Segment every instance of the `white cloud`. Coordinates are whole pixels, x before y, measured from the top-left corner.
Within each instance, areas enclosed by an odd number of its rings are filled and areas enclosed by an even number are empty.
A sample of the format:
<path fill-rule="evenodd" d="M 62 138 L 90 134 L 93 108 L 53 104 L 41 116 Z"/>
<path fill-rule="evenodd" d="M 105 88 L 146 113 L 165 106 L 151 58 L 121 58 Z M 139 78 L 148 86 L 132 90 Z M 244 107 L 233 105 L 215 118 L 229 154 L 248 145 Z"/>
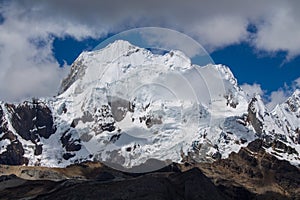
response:
<path fill-rule="evenodd" d="M 289 85 L 285 84 L 284 86 L 280 88 L 276 91 L 271 92 L 271 93 L 267 100 L 267 107 L 271 110 L 278 104 L 280 104 L 286 101 L 293 93 L 296 89 L 300 89 L 300 77 L 293 81 L 291 85 Z"/>
<path fill-rule="evenodd" d="M 47 94 L 55 94 L 56 89 L 63 74 L 52 54 L 52 36 L 63 37 L 67 35 L 73 36 L 79 40 L 88 37 L 100 37 L 112 32 L 118 32 L 132 27 L 151 26 L 160 26 L 174 29 L 186 33 L 199 41 L 203 46 L 211 51 L 228 45 L 245 41 L 249 42 L 258 49 L 271 52 L 279 50 L 287 50 L 289 58 L 300 54 L 300 15 L 299 10 L 300 2 L 296 0 L 268 0 L 264 1 L 256 0 L 251 1 L 243 0 L 232 0 L 224 1 L 214 0 L 206 1 L 192 0 L 188 2 L 176 0 L 167 0 L 163 1 L 155 0 L 150 1 L 130 0 L 125 1 L 117 0 L 103 1 L 93 0 L 77 1 L 67 0 L 63 1 L 57 0 L 39 1 L 33 0 L 17 1 L 0 1 L 0 12 L 4 18 L 4 22 L 0 26 L 0 99 L 14 100 L 28 96 L 43 96 Z M 247 32 L 247 27 L 250 23 L 257 26 L 257 33 L 251 34 Z M 44 42 L 43 46 L 32 44 L 36 40 Z"/>
<path fill-rule="evenodd" d="M 266 106 L 267 106 L 268 109 L 271 110 L 277 105 L 282 103 L 287 100 L 288 97 L 290 97 L 291 93 L 290 91 L 287 91 L 281 88 L 279 90 L 275 91 L 272 92 L 269 98 L 269 101 Z"/>
<path fill-rule="evenodd" d="M 111 31 L 116 32 L 132 27 L 143 26 L 162 26 L 182 31 L 198 39 L 204 46 L 212 48 L 218 48 L 223 46 L 248 40 L 247 25 L 251 23 L 257 26 L 258 32 L 253 41 L 250 41 L 258 48 L 269 51 L 284 50 L 288 50 L 292 56 L 300 53 L 299 35 L 300 29 L 299 23 L 300 15 L 298 11 L 300 6 L 300 2 L 296 0 L 289 0 L 285 1 L 277 0 L 268 0 L 264 1 L 256 0 L 251 1 L 243 0 L 233 0 L 223 1 L 215 0 L 205 1 L 191 0 L 187 2 L 176 0 L 167 0 L 163 1 L 155 0 L 150 1 L 128 0 L 125 2 L 119 0 L 101 1 L 94 0 L 76 1 L 67 0 L 63 1 L 55 0 L 42 1 L 29 0 L 25 1 L 14 1 L 9 12 L 19 10 L 15 17 L 22 16 L 21 21 L 30 21 L 39 24 L 45 24 L 47 31 L 56 33 L 57 35 L 67 33 L 79 38 L 86 36 L 97 36 Z"/>
<path fill-rule="evenodd" d="M 262 89 L 260 84 L 255 83 L 251 85 L 252 84 L 243 83 L 245 84 L 241 85 L 241 87 L 247 95 L 250 98 L 254 97 L 257 94 L 261 96 L 265 95 L 264 94 L 264 91 Z"/>
<path fill-rule="evenodd" d="M 53 35 L 62 37 L 66 35 L 71 35 L 79 39 L 87 36 L 91 36 L 95 33 L 83 25 L 73 24 L 63 19 L 58 21 L 57 20 L 43 19 L 43 16 L 35 16 L 34 7 L 30 10 L 26 9 L 17 9 L 13 6 L 9 6 L 4 12 L 5 21 L 0 27 L 0 99 L 7 101 L 20 101 L 25 98 L 56 95 L 61 80 L 69 69 L 66 67 L 60 68 L 52 53 Z M 32 12 L 32 16 L 26 12 Z"/>
<path fill-rule="evenodd" d="M 245 83 L 240 86 L 250 99 L 251 98 L 257 94 L 261 96 L 263 99 L 268 109 L 271 110 L 275 108 L 275 106 L 284 102 L 289 98 L 296 89 L 300 89 L 300 77 L 296 79 L 289 85 L 285 84 L 284 86 L 275 91 L 271 91 L 269 95 L 268 96 L 267 91 L 266 91 L 262 89 L 260 84 L 255 83 L 253 84 L 249 84 Z"/>
<path fill-rule="evenodd" d="M 275 10 L 269 17 L 273 17 L 265 22 L 259 25 L 258 32 L 256 38 L 254 42 L 257 48 L 268 51 L 275 51 L 282 50 L 288 52 L 288 59 L 294 57 L 295 55 L 299 55 L 300 49 L 300 41 L 299 34 L 300 36 L 299 16 L 295 14 L 296 10 L 295 12 L 294 8 L 285 6 L 275 12 Z"/>
<path fill-rule="evenodd" d="M 239 18 L 235 16 L 220 16 L 212 16 L 212 18 L 206 19 L 200 23 L 195 25 L 192 30 L 195 37 L 207 48 L 211 51 L 217 48 L 226 46 L 232 44 L 238 43 L 246 39 L 248 35 L 247 30 L 248 21 L 245 19 Z"/>

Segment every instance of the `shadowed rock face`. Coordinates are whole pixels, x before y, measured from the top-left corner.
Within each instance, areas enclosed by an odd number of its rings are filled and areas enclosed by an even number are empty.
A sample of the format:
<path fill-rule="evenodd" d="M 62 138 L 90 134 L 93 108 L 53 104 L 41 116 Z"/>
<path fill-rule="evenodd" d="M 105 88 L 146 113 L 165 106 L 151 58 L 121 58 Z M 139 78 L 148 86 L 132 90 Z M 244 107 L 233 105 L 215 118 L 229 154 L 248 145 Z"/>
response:
<path fill-rule="evenodd" d="M 73 139 L 72 136 L 72 131 L 70 131 L 70 129 L 63 133 L 63 134 L 60 139 L 62 144 L 62 146 L 67 152 L 63 154 L 63 158 L 66 160 L 67 160 L 75 156 L 75 154 L 71 152 L 78 151 L 81 149 L 81 140 L 79 139 Z"/>
<path fill-rule="evenodd" d="M 28 163 L 28 158 L 23 157 L 24 153 L 24 150 L 22 144 L 17 140 L 16 140 L 7 146 L 6 151 L 1 154 L 0 155 L 0 164 L 15 165 L 23 165 L 23 164 L 27 165 Z"/>
<path fill-rule="evenodd" d="M 111 110 L 113 117 L 115 120 L 115 121 L 119 122 L 123 120 L 125 116 L 128 111 L 131 112 L 133 111 L 133 104 L 128 101 L 127 100 L 116 97 L 109 96 L 108 99 L 108 103 L 111 108 Z"/>
<path fill-rule="evenodd" d="M 262 140 L 258 139 L 248 144 L 247 148 L 243 148 L 237 153 L 231 153 L 229 158 L 216 161 L 212 164 L 204 165 L 201 167 L 209 177 L 210 177 L 221 187 L 225 188 L 224 191 L 234 185 L 238 185 L 243 188 L 245 188 L 253 193 L 259 194 L 258 196 L 266 195 L 270 199 L 285 199 L 282 197 L 293 199 L 300 198 L 300 170 L 286 161 L 277 159 L 276 157 L 266 152 L 264 149 L 267 144 Z M 275 193 L 278 197 L 271 198 Z"/>
<path fill-rule="evenodd" d="M 44 103 L 40 102 L 32 101 L 34 102 L 25 102 L 16 106 L 12 104 L 6 104 L 6 108 L 7 107 L 11 114 L 11 121 L 12 125 L 16 131 L 22 138 L 26 140 L 30 140 L 33 142 L 39 141 L 39 137 L 43 137 L 47 139 L 53 134 L 55 133 L 56 129 L 54 125 L 52 114 L 50 110 Z"/>
<path fill-rule="evenodd" d="M 72 64 L 70 72 L 68 76 L 63 80 L 60 88 L 59 93 L 60 94 L 67 90 L 77 79 L 81 77 L 85 74 L 85 69 L 88 67 L 82 64 L 82 60 L 78 60 Z"/>
<path fill-rule="evenodd" d="M 56 128 L 54 125 L 52 114 L 50 110 L 44 103 L 36 101 L 31 102 L 25 102 L 21 104 L 17 105 L 11 104 L 5 104 L 5 108 L 9 112 L 11 125 L 21 138 L 25 140 L 30 141 L 35 145 L 34 151 L 34 155 L 41 155 L 43 150 L 42 146 L 39 142 L 41 137 L 48 139 L 54 132 L 55 134 Z M 0 155 L 0 164 L 19 165 L 28 164 L 28 158 L 24 158 L 24 150 L 23 145 L 18 138 L 12 131 L 8 129 L 8 124 L 7 120 L 4 115 L 3 109 L 1 106 L 0 111 L 0 132 L 2 136 L 0 139 L 0 141 L 7 139 L 10 141 L 5 150 Z"/>
<path fill-rule="evenodd" d="M 0 155 L 0 164 L 17 165 L 28 164 L 28 159 L 24 157 L 23 158 L 24 152 L 24 150 L 22 145 L 14 134 L 8 129 L 7 124 L 2 107 L 0 107 L 0 132 L 2 136 L 1 138 L 0 136 L 0 141 L 4 140 L 8 140 L 11 142 L 10 143 L 6 148 Z"/>
<path fill-rule="evenodd" d="M 248 109 L 248 119 L 257 133 L 260 135 L 262 134 L 263 122 L 259 120 L 256 116 L 257 115 L 256 110 L 251 109 L 253 106 L 258 100 L 255 98 L 253 98 L 249 104 Z"/>

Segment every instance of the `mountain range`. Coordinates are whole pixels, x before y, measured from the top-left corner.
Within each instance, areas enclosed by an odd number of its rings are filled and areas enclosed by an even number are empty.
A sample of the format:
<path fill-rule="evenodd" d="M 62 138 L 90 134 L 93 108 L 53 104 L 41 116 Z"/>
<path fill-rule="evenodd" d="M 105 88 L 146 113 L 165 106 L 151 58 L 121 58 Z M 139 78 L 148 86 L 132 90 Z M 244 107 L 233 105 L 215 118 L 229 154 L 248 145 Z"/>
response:
<path fill-rule="evenodd" d="M 293 196 L 299 184 L 300 148 L 300 91 L 296 90 L 284 103 L 278 105 L 272 110 L 268 110 L 259 95 L 249 96 L 239 87 L 238 82 L 229 68 L 223 65 L 209 64 L 205 66 L 194 65 L 182 52 L 175 50 L 162 54 L 156 54 L 146 49 L 135 46 L 126 41 L 119 40 L 100 50 L 81 53 L 72 65 L 69 75 L 63 80 L 57 96 L 45 98 L 35 98 L 19 103 L 0 102 L 0 164 L 9 166 L 14 165 L 21 165 L 37 167 L 63 167 L 89 162 L 100 162 L 114 169 L 128 173 L 146 173 L 159 170 L 174 164 L 181 172 L 196 166 L 213 181 L 211 187 L 218 182 L 227 188 L 217 189 L 219 194 L 229 195 L 236 192 L 238 184 L 253 193 L 262 193 L 268 190 L 268 186 L 255 188 L 262 179 L 264 183 L 270 183 L 269 190 L 279 194 Z M 167 180 L 176 185 L 180 179 L 175 175 Z M 281 178 L 283 183 L 276 179 L 267 181 L 267 177 L 275 175 Z M 225 182 L 234 178 L 236 179 L 229 189 Z M 187 173 L 198 174 L 198 170 Z M 248 193 L 244 191 L 244 200 Z M 243 182 L 243 175 L 248 182 Z"/>

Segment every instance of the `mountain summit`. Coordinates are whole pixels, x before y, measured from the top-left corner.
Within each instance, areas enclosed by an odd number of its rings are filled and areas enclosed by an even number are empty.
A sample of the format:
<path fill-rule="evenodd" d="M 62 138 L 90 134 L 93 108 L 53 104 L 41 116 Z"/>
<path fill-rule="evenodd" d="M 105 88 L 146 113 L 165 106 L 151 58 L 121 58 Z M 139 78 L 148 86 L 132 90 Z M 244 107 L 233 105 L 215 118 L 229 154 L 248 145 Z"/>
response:
<path fill-rule="evenodd" d="M 1 103 L 0 112 L 0 163 L 14 165 L 38 165 L 54 167 L 68 165 L 88 160 L 97 160 L 126 168 L 130 168 L 142 165 L 154 159 L 163 162 L 195 162 L 210 161 L 226 158 L 233 152 L 237 152 L 251 142 L 258 138 L 263 140 L 266 151 L 279 159 L 286 160 L 295 165 L 300 165 L 300 129 L 299 124 L 300 92 L 296 91 L 286 102 L 278 106 L 272 111 L 267 110 L 259 96 L 255 96 L 249 101 L 237 82 L 229 68 L 222 65 L 215 65 L 199 66 L 192 64 L 190 59 L 181 52 L 174 50 L 162 55 L 154 54 L 150 51 L 133 45 L 126 41 L 119 40 L 100 50 L 89 52 L 83 52 L 73 63 L 69 74 L 63 81 L 58 95 L 52 98 L 36 99 L 18 104 Z"/>

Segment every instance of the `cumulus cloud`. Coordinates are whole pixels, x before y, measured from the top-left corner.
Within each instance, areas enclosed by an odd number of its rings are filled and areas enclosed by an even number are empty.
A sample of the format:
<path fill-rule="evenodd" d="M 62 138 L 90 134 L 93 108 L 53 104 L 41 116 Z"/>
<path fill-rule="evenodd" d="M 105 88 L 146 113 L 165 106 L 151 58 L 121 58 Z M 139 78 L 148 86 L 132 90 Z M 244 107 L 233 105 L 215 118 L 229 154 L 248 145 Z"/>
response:
<path fill-rule="evenodd" d="M 209 51 L 213 51 L 214 49 L 241 42 L 246 40 L 249 36 L 247 31 L 248 21 L 245 19 L 234 16 L 213 16 L 209 19 L 206 19 L 200 23 L 195 25 L 192 29 L 192 33 Z"/>
<path fill-rule="evenodd" d="M 256 95 L 258 95 L 263 96 L 265 92 L 266 91 L 263 91 L 260 84 L 255 83 L 251 85 L 252 84 L 243 83 L 245 84 L 241 85 L 241 87 L 248 97 L 251 98 L 255 96 Z"/>
<path fill-rule="evenodd" d="M 67 69 L 60 68 L 53 55 L 52 46 L 54 37 L 72 36 L 78 40 L 89 37 L 96 38 L 102 37 L 109 33 L 116 33 L 133 27 L 152 26 L 160 26 L 177 30 L 183 32 L 197 40 L 210 51 L 229 45 L 242 42 L 248 42 L 258 49 L 270 52 L 284 50 L 288 52 L 288 59 L 300 54 L 300 28 L 299 24 L 300 16 L 298 11 L 300 4 L 298 0 L 268 0 L 264 1 L 256 0 L 231 0 L 225 1 L 213 0 L 207 1 L 191 0 L 187 2 L 178 0 L 167 0 L 163 1 L 155 0 L 150 1 L 130 0 L 125 1 L 119 0 L 102 1 L 94 0 L 77 1 L 69 0 L 62 1 L 58 0 L 39 1 L 33 0 L 21 1 L 17 0 L 13 1 L 3 0 L 0 4 L 1 21 L 0 30 L 0 99 L 14 100 L 28 96 L 42 96 L 55 93 L 61 79 Z M 256 26 L 258 32 L 252 33 L 248 32 L 247 28 L 249 24 Z"/>
<path fill-rule="evenodd" d="M 271 94 L 270 95 L 266 97 L 267 107 L 271 110 L 278 104 L 280 104 L 286 101 L 293 93 L 296 89 L 300 89 L 300 77 L 296 79 L 289 85 L 285 84 L 284 86 L 280 88 L 276 91 L 271 92 Z"/>
<path fill-rule="evenodd" d="M 293 58 L 294 56 L 299 55 L 300 49 L 300 38 L 298 37 L 300 34 L 300 26 L 296 24 L 299 22 L 300 16 L 298 10 L 300 7 L 299 1 L 295 2 L 292 4 L 282 5 L 282 8 L 271 11 L 269 16 L 266 17 L 264 22 L 258 25 L 258 32 L 255 38 L 254 43 L 258 49 L 269 51 L 276 51 L 280 50 L 289 52 L 287 59 Z"/>
<path fill-rule="evenodd" d="M 269 98 L 269 102 L 265 105 L 270 109 L 268 110 L 271 110 L 277 105 L 282 103 L 287 100 L 287 99 L 291 94 L 291 92 L 283 89 L 281 87 L 279 90 L 275 91 L 272 92 Z"/>
<path fill-rule="evenodd" d="M 263 99 L 268 109 L 271 110 L 275 108 L 275 106 L 284 102 L 291 96 L 296 89 L 300 89 L 300 77 L 296 79 L 289 85 L 287 84 L 275 91 L 272 91 L 269 93 L 261 88 L 261 85 L 256 83 L 252 84 L 245 83 L 241 85 L 241 87 L 248 97 L 251 98 L 255 96 L 256 95 L 260 95 Z"/>

